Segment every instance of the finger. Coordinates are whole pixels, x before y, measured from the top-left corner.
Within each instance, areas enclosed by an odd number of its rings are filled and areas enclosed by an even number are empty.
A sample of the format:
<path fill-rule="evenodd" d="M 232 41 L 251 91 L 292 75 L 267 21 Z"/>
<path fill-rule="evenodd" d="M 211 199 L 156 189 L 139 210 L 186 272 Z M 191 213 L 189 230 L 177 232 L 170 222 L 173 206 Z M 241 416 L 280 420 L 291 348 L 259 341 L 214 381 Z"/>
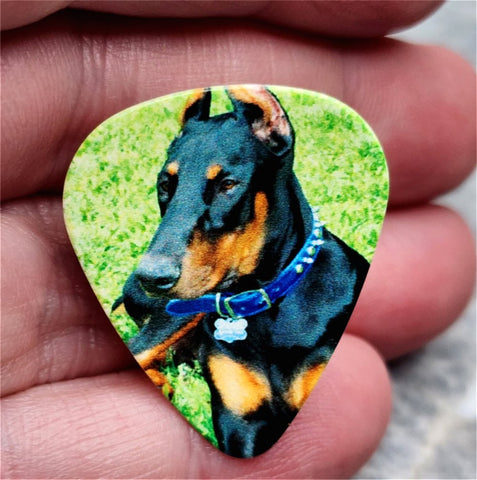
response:
<path fill-rule="evenodd" d="M 10 205 L 3 208 L 2 223 L 2 317 L 3 321 L 1 341 L 2 359 L 2 396 L 39 384 L 95 374 L 99 371 L 110 371 L 134 363 L 131 356 L 110 324 L 94 295 L 77 261 L 64 227 L 60 199 L 39 198 L 24 205 Z"/>
<path fill-rule="evenodd" d="M 475 276 L 475 249 L 472 235 L 462 219 L 453 212 L 444 208 L 432 206 L 425 206 L 406 211 L 394 211 L 387 216 L 372 265 L 347 331 L 365 338 L 371 343 L 388 359 L 399 356 L 419 348 L 445 329 L 462 312 L 472 293 Z"/>
<path fill-rule="evenodd" d="M 286 26 L 326 35 L 349 37 L 373 37 L 383 35 L 421 20 L 441 5 L 442 1 L 409 1 L 405 3 L 394 1 L 383 2 L 379 7 L 379 15 L 376 14 L 376 6 L 371 2 L 341 1 L 339 5 L 332 1 L 301 1 L 298 9 L 293 7 L 293 3 L 285 1 L 275 1 L 271 3 L 266 1 L 244 2 L 213 2 L 203 3 L 178 1 L 164 2 L 149 2 L 138 5 L 138 2 L 125 1 L 114 3 L 102 1 L 77 0 L 71 6 L 95 10 L 129 15 L 175 17 L 246 17 L 251 17 Z"/>
<path fill-rule="evenodd" d="M 124 1 L 120 2 L 100 1 L 24 1 L 20 4 L 15 1 L 2 1 L 1 27 L 7 29 L 23 26 L 38 20 L 70 4 L 74 7 L 134 16 L 179 18 L 196 17 L 252 17 L 286 26 L 328 35 L 351 37 L 372 37 L 386 34 L 397 29 L 410 25 L 420 20 L 436 9 L 443 1 L 409 1 L 405 3 L 390 0 L 380 5 L 378 16 L 373 2 L 364 2 L 344 1 L 338 6 L 333 1 L 302 1 L 299 8 L 292 8 L 289 2 L 275 1 L 271 9 L 269 1 L 241 2 L 207 2 L 183 1 L 154 2 L 148 1 Z"/>
<path fill-rule="evenodd" d="M 36 0 L 23 0 L 21 3 L 16 0 L 3 0 L 0 5 L 1 12 L 0 19 L 1 30 L 6 30 L 29 24 L 37 21 L 67 6 L 71 2 L 63 0 L 43 0 L 39 2 Z"/>
<path fill-rule="evenodd" d="M 345 53 L 343 77 L 350 79 L 345 85 L 346 90 L 344 97 L 352 107 L 362 114 L 375 130 L 383 146 L 389 165 L 391 182 L 390 203 L 395 206 L 427 201 L 455 187 L 474 169 L 476 152 L 475 135 L 476 122 L 475 107 L 475 71 L 454 54 L 439 48 L 400 44 L 388 49 L 384 45 L 381 49 L 371 45 L 358 52 L 350 50 Z M 462 102 L 464 97 L 470 102 L 465 106 Z M 362 61 L 367 68 L 359 68 Z"/>
<path fill-rule="evenodd" d="M 36 205 L 34 200 L 13 203 L 5 208 L 3 214 L 3 290 L 2 373 L 4 394 L 15 392 L 33 385 L 81 376 L 102 374 L 125 366 L 132 361 L 95 299 L 75 259 L 64 228 L 59 199 L 45 199 Z M 368 339 L 388 358 L 403 354 L 421 346 L 451 323 L 465 305 L 473 286 L 473 241 L 464 223 L 452 212 L 436 207 L 422 207 L 407 211 L 389 211 L 373 264 L 349 327 L 349 331 Z M 11 245 L 22 255 L 5 255 Z M 118 279 L 119 293 L 123 279 Z M 34 298 L 30 292 L 38 292 Z"/>
<path fill-rule="evenodd" d="M 86 15 L 62 14 L 33 26 L 5 34 L 3 61 L 3 159 L 2 193 L 4 198 L 12 198 L 42 190 L 61 189 L 66 170 L 76 149 L 89 132 L 108 116 L 126 107 L 149 98 L 197 86 L 247 82 L 292 85 L 324 92 L 341 99 L 358 110 L 377 132 L 388 158 L 392 177 L 391 203 L 395 205 L 423 201 L 458 185 L 473 167 L 475 158 L 474 72 L 467 64 L 452 54 L 438 48 L 412 46 L 392 41 L 360 44 L 333 43 L 246 24 L 184 23 L 113 19 L 100 16 L 94 20 Z"/>
<path fill-rule="evenodd" d="M 182 419 L 141 373 L 132 371 L 41 386 L 2 400 L 2 411 L 9 420 L 4 426 L 3 468 L 5 477 L 28 478 L 33 474 L 41 478 L 79 477 L 84 478 L 212 478 L 337 478 L 348 477 L 362 465 L 376 447 L 384 431 L 390 412 L 390 390 L 386 370 L 379 356 L 366 343 L 349 336 L 341 344 L 316 388 L 289 429 L 275 447 L 261 456 L 245 461 L 228 457 L 209 445 Z"/>

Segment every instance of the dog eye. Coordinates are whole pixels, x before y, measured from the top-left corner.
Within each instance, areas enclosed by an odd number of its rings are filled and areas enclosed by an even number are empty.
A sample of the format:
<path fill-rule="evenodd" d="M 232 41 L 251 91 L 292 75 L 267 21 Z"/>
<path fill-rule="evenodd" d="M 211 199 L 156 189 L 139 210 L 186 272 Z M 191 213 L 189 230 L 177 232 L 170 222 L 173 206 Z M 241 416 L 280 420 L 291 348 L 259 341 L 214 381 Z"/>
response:
<path fill-rule="evenodd" d="M 164 180 L 159 183 L 158 188 L 161 193 L 163 193 L 167 194 L 169 191 L 169 182 L 168 180 Z"/>
<path fill-rule="evenodd" d="M 239 182 L 235 180 L 231 179 L 225 179 L 220 183 L 220 187 L 219 187 L 221 192 L 226 192 L 230 191 L 235 187 L 237 186 Z"/>

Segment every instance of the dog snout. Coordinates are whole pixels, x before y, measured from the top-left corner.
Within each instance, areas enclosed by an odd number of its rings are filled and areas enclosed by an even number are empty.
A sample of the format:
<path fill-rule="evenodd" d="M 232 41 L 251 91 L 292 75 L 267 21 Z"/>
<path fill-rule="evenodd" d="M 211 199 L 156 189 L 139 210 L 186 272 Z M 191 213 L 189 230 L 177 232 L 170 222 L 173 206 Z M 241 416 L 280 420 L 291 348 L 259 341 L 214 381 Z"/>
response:
<path fill-rule="evenodd" d="M 160 296 L 173 287 L 179 279 L 180 275 L 180 269 L 171 257 L 156 257 L 148 256 L 143 258 L 136 271 L 135 274 L 141 286 L 146 293 L 151 296 Z"/>

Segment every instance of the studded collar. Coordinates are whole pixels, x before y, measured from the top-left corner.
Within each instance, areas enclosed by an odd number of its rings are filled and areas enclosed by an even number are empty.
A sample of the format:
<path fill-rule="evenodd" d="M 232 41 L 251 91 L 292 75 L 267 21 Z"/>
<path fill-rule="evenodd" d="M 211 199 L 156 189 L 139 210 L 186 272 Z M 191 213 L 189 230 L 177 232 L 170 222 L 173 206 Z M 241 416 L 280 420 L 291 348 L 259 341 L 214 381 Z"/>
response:
<path fill-rule="evenodd" d="M 166 312 L 172 315 L 179 316 L 200 313 L 210 313 L 215 312 L 221 317 L 236 320 L 252 316 L 269 309 L 279 299 L 284 297 L 292 291 L 304 277 L 315 261 L 324 242 L 323 237 L 323 224 L 318 217 L 318 208 L 313 208 L 313 225 L 311 233 L 298 253 L 289 265 L 271 282 L 261 289 L 244 291 L 237 294 L 223 293 L 207 294 L 194 299 L 174 299 L 169 301 L 166 307 Z"/>

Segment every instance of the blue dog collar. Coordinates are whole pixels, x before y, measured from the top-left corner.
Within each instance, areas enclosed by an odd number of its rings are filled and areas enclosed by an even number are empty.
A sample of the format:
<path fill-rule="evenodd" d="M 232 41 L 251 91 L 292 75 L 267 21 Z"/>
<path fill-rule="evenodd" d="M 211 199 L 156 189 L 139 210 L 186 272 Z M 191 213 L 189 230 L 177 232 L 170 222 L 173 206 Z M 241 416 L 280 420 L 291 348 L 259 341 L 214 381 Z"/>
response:
<path fill-rule="evenodd" d="M 318 208 L 313 208 L 313 226 L 311 234 L 292 262 L 284 269 L 276 279 L 262 289 L 245 291 L 234 295 L 226 293 L 206 294 L 195 299 L 186 300 L 182 299 L 174 299 L 169 301 L 166 307 L 166 312 L 176 316 L 200 313 L 210 313 L 215 312 L 222 318 L 240 319 L 260 313 L 270 308 L 279 299 L 287 295 L 297 285 L 310 269 L 317 257 L 323 243 L 323 225 L 318 216 Z"/>

